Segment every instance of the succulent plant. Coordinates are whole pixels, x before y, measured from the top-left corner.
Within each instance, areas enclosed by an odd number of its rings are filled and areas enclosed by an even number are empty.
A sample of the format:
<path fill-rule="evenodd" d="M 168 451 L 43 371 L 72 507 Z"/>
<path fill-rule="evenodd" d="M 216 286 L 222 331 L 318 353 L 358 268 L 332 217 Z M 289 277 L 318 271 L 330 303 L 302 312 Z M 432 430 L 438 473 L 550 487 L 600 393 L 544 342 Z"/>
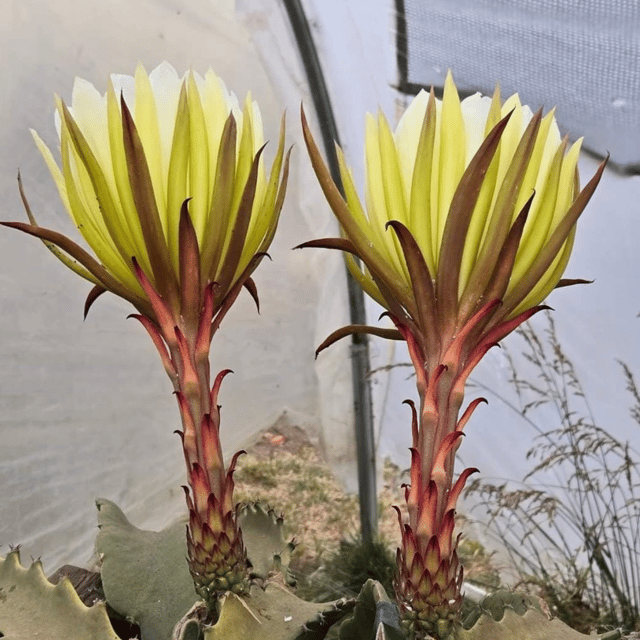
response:
<path fill-rule="evenodd" d="M 139 625 L 143 640 L 169 640 L 198 632 L 209 638 L 250 639 L 254 632 L 267 639 L 322 638 L 329 628 L 353 608 L 354 602 L 345 599 L 327 603 L 310 603 L 296 597 L 285 585 L 288 580 L 288 560 L 293 545 L 283 537 L 283 521 L 271 510 L 256 504 L 242 506 L 238 512 L 239 525 L 246 534 L 245 540 L 252 585 L 240 595 L 229 590 L 219 598 L 217 619 L 212 621 L 205 603 L 199 599 L 193 585 L 185 558 L 187 550 L 184 534 L 185 523 L 178 523 L 160 532 L 143 531 L 133 526 L 115 503 L 102 499 L 97 501 L 99 530 L 96 547 L 101 561 L 101 572 L 106 599 L 117 612 Z"/>

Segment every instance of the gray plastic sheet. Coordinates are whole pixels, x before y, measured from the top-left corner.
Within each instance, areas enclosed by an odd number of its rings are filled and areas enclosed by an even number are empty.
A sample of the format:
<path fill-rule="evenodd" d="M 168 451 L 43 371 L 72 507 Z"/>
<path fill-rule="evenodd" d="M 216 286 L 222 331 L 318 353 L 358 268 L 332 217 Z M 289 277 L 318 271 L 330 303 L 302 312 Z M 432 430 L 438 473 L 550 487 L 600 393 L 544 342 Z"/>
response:
<path fill-rule="evenodd" d="M 562 128 L 573 137 L 585 136 L 585 147 L 602 156 L 609 152 L 613 162 L 628 169 L 640 170 L 640 5 L 634 0 L 448 0 L 404 0 L 406 20 L 406 39 L 402 38 L 400 56 L 406 71 L 405 83 L 441 86 L 448 68 L 453 69 L 459 88 L 491 94 L 496 83 L 500 83 L 505 96 L 519 91 L 522 102 L 535 108 L 558 106 L 557 117 Z"/>

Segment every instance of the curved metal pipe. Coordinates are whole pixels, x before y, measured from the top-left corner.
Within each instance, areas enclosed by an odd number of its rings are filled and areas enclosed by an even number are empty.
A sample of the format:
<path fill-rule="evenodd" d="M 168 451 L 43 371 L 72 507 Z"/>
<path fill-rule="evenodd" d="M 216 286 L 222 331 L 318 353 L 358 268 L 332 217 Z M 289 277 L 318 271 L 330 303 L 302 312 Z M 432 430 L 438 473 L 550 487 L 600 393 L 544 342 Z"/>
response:
<path fill-rule="evenodd" d="M 352 336 L 351 352 L 355 427 L 362 541 L 366 544 L 374 539 L 377 531 L 377 513 L 376 466 L 371 391 L 367 376 L 370 370 L 368 340 L 366 334 Z M 320 125 L 321 133 L 331 175 L 338 188 L 343 191 L 334 143 L 339 143 L 339 137 L 328 91 L 309 25 L 300 0 L 283 0 L 298 46 L 309 84 L 315 109 Z M 347 282 L 350 313 L 350 323 L 355 324 L 367 324 L 363 292 L 347 270 Z"/>

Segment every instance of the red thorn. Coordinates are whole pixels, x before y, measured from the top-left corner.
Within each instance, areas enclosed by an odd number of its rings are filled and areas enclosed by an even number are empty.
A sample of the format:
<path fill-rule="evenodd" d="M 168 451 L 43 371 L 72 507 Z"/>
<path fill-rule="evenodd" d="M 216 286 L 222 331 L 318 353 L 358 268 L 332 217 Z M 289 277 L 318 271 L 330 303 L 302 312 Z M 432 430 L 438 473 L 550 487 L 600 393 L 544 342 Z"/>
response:
<path fill-rule="evenodd" d="M 212 408 L 218 406 L 217 401 L 218 395 L 223 379 L 229 374 L 234 372 L 230 369 L 224 369 L 218 373 L 212 386 L 210 397 L 210 403 Z"/>
<path fill-rule="evenodd" d="M 412 446 L 417 448 L 419 444 L 419 433 L 417 413 L 414 402 L 409 399 L 405 399 L 402 404 L 407 404 L 411 408 L 412 414 Z"/>
<path fill-rule="evenodd" d="M 470 403 L 459 420 L 456 426 L 456 431 L 462 431 L 471 417 L 476 408 L 482 403 L 489 404 L 485 397 L 479 397 Z"/>
<path fill-rule="evenodd" d="M 480 471 L 476 468 L 466 468 L 460 475 L 448 495 L 445 511 L 455 509 L 456 504 L 469 476 Z"/>

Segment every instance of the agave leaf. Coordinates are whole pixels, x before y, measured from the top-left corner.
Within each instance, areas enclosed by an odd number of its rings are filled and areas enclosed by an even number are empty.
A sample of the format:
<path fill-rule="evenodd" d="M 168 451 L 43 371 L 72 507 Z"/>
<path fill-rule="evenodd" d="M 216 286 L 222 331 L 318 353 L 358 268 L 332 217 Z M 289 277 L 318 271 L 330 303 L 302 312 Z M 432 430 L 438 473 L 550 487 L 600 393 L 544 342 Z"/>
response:
<path fill-rule="evenodd" d="M 97 499 L 99 531 L 96 542 L 96 548 L 102 559 L 101 573 L 105 595 L 108 603 L 119 613 L 136 622 L 140 627 L 143 640 L 170 640 L 173 628 L 198 599 L 186 560 L 187 552 L 185 523 L 179 523 L 159 532 L 141 530 L 132 525 L 123 513 L 114 503 L 104 499 Z"/>
<path fill-rule="evenodd" d="M 0 556 L 0 637 L 15 640 L 38 637 L 71 640 L 118 640 L 118 636 L 113 629 L 109 621 L 104 603 L 97 603 L 90 607 L 84 606 L 67 577 L 54 586 L 45 576 L 40 561 L 35 561 L 28 570 L 20 564 L 19 550 L 12 550 L 5 559 Z"/>
<path fill-rule="evenodd" d="M 316 350 L 315 355 L 317 357 L 319 353 L 339 340 L 347 336 L 360 333 L 364 333 L 388 339 L 403 340 L 402 334 L 397 329 L 388 329 L 365 325 L 356 325 L 352 324 L 343 327 L 331 333 L 321 344 Z"/>

